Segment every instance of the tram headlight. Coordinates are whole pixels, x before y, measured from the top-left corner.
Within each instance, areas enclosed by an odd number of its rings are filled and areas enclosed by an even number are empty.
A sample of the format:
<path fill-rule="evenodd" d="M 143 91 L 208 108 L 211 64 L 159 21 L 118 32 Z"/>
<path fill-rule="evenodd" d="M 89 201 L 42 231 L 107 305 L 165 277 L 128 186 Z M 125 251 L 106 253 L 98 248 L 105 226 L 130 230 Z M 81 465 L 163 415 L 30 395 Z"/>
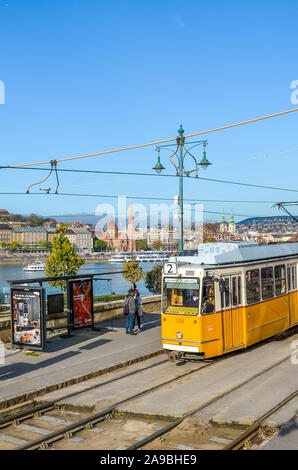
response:
<path fill-rule="evenodd" d="M 182 339 L 183 337 L 183 336 L 182 332 L 177 332 L 176 335 L 177 339 Z"/>

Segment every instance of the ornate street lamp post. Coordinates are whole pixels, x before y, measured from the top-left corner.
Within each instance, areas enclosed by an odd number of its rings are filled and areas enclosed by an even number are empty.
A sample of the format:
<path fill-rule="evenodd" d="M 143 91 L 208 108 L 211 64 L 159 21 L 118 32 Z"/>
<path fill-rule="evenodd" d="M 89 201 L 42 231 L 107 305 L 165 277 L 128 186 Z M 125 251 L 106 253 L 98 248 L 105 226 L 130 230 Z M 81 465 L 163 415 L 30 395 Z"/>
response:
<path fill-rule="evenodd" d="M 196 172 L 196 178 L 198 178 L 198 167 L 199 165 L 205 170 L 211 164 L 208 160 L 206 156 L 206 146 L 208 141 L 203 141 L 185 142 L 184 131 L 181 124 L 178 133 L 179 135 L 176 140 L 177 141 L 177 147 L 175 152 L 169 157 L 170 162 L 173 164 L 176 170 L 176 175 L 179 176 L 179 202 L 178 200 L 179 208 L 180 225 L 179 244 L 179 250 L 183 250 L 183 180 L 184 176 L 189 176 L 191 173 Z M 165 145 L 159 146 L 155 149 L 158 151 L 158 157 L 156 165 L 153 169 L 159 174 L 165 169 L 160 160 L 160 149 L 170 149 L 168 148 L 176 145 L 176 144 Z M 203 144 L 203 157 L 200 163 L 198 164 L 196 158 L 189 152 L 193 148 L 198 146 Z M 191 156 L 194 160 L 195 164 L 195 169 L 187 172 L 184 168 L 184 160 L 187 154 Z M 178 158 L 178 166 L 171 160 L 176 154 Z M 188 149 L 184 145 L 189 145 L 193 145 Z"/>

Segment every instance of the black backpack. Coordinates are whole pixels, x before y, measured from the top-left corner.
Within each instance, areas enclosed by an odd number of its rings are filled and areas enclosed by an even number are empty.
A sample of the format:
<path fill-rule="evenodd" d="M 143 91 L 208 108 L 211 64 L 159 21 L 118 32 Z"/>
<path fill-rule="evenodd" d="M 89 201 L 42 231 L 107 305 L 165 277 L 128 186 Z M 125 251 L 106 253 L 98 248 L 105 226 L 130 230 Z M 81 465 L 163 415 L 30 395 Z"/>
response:
<path fill-rule="evenodd" d="M 124 316 L 128 315 L 129 311 L 128 301 L 128 297 L 126 297 L 124 304 L 123 313 L 123 315 L 126 315 Z"/>

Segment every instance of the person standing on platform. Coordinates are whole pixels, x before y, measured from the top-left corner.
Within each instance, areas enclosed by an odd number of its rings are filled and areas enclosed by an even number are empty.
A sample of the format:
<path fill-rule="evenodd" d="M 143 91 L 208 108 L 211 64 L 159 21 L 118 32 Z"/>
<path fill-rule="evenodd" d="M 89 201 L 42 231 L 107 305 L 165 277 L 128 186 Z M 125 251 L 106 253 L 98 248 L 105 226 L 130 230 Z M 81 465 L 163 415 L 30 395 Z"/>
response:
<path fill-rule="evenodd" d="M 135 331 L 140 332 L 141 330 L 141 314 L 142 316 L 141 303 L 142 303 L 141 298 L 137 289 L 135 289 L 134 292 L 134 296 L 136 303 L 136 313 L 134 319 L 134 325 L 135 327 L 135 322 L 137 319 L 138 329 Z"/>
<path fill-rule="evenodd" d="M 129 289 L 128 295 L 125 300 L 125 304 L 123 305 L 127 305 L 128 313 L 127 312 L 126 325 L 126 334 L 134 335 L 135 334 L 133 330 L 134 328 L 134 324 L 136 308 L 136 302 L 134 297 L 134 293 L 133 289 Z"/>

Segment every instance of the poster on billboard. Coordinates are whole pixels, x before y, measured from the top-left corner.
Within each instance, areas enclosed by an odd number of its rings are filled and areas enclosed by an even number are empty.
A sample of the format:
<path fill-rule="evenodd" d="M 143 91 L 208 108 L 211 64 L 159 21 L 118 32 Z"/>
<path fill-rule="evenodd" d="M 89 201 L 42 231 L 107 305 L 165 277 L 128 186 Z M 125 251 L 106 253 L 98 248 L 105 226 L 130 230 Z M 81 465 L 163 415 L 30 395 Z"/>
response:
<path fill-rule="evenodd" d="M 87 280 L 82 280 L 72 281 L 69 283 L 70 291 L 70 302 L 72 317 L 73 328 L 94 327 L 93 314 L 93 292 L 92 279 Z"/>
<path fill-rule="evenodd" d="M 45 347 L 46 336 L 45 335 L 45 320 L 44 299 L 45 291 L 41 288 L 20 288 L 11 288 L 11 333 L 12 345 L 23 347 L 28 347 L 31 349 L 39 349 L 43 350 Z"/>

